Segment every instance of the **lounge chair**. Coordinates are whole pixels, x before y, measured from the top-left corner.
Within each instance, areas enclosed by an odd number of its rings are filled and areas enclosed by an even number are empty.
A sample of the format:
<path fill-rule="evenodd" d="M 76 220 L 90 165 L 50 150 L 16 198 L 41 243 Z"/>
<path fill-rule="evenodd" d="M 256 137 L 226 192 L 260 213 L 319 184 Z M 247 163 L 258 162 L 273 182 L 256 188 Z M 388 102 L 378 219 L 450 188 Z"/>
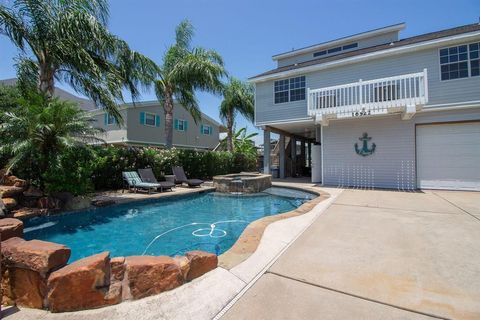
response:
<path fill-rule="evenodd" d="M 122 172 L 122 176 L 124 181 L 124 185 L 127 185 L 128 189 L 129 190 L 133 189 L 135 193 L 136 193 L 138 189 L 141 189 L 148 190 L 149 195 L 151 191 L 160 188 L 160 185 L 156 183 L 143 182 L 137 173 L 137 172 L 132 171 L 130 172 Z"/>
<path fill-rule="evenodd" d="M 159 184 L 160 186 L 160 190 L 162 193 L 164 189 L 169 189 L 171 190 L 176 185 L 172 182 L 168 181 L 157 181 L 152 169 L 151 168 L 148 168 L 144 169 L 138 169 L 138 173 L 144 183 L 145 182 Z"/>
<path fill-rule="evenodd" d="M 175 177 L 176 182 L 186 183 L 189 187 L 195 187 L 199 186 L 204 183 L 204 181 L 197 179 L 188 179 L 185 174 L 183 167 L 173 167 L 172 170 Z"/>

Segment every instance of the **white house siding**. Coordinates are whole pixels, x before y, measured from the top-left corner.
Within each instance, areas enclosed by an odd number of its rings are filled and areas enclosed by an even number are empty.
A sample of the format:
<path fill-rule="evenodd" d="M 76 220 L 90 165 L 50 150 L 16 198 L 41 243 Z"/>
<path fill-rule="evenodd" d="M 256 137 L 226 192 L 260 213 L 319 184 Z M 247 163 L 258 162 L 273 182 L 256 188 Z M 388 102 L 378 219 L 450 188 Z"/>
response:
<path fill-rule="evenodd" d="M 472 101 L 480 101 L 480 76 L 446 81 L 440 81 L 439 48 L 418 51 L 351 64 L 308 73 L 297 74 L 306 76 L 306 87 L 312 89 L 344 84 L 358 81 L 359 79 L 366 80 L 419 72 L 426 68 L 428 72 L 429 101 L 426 107 L 447 104 L 468 104 Z M 256 84 L 256 123 L 260 125 L 264 123 L 286 121 L 294 119 L 307 118 L 307 100 L 278 104 L 274 104 L 273 80 Z M 458 42 L 462 44 L 466 42 Z"/>
<path fill-rule="evenodd" d="M 401 120 L 399 115 L 382 117 L 335 121 L 331 121 L 329 126 L 323 128 L 324 168 L 324 181 L 325 185 L 341 186 L 389 188 L 410 190 L 417 188 L 416 177 L 416 163 L 415 128 L 417 124 L 457 122 L 480 120 L 480 107 L 473 109 L 461 109 L 457 110 L 419 113 L 412 119 L 407 121 Z M 371 138 L 368 145 L 376 143 L 376 149 L 373 155 L 364 157 L 357 155 L 354 149 L 354 143 L 358 143 L 360 148 L 362 142 L 357 139 L 366 131 Z"/>

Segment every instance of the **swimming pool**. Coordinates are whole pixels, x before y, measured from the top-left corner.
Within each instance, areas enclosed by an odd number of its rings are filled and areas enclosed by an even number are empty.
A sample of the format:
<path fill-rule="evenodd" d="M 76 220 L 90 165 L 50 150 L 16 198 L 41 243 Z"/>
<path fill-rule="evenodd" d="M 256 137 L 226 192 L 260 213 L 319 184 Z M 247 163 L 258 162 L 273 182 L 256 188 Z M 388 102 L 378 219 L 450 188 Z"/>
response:
<path fill-rule="evenodd" d="M 136 255 L 180 255 L 192 250 L 201 250 L 221 254 L 229 249 L 235 242 L 249 223 L 263 217 L 290 211 L 298 207 L 303 203 L 315 197 L 315 195 L 297 190 L 280 188 L 271 188 L 264 192 L 251 195 L 232 196 L 213 192 L 165 199 L 149 200 L 58 215 L 36 218 L 26 221 L 24 231 L 26 240 L 37 239 L 64 244 L 73 251 L 69 262 L 104 251 L 109 251 L 112 257 Z"/>

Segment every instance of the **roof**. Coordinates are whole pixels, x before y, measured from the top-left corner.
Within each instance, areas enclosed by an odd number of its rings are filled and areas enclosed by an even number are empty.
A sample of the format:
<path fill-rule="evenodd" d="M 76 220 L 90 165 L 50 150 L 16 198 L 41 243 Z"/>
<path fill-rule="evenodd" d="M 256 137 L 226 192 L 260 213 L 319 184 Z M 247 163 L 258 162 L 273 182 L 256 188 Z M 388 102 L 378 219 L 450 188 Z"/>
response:
<path fill-rule="evenodd" d="M 405 23 L 400 23 L 380 28 L 348 36 L 310 46 L 275 55 L 272 57 L 274 61 L 275 60 L 281 59 L 312 51 L 315 51 L 341 43 L 363 39 L 375 36 L 382 34 L 393 32 L 399 32 L 405 28 Z"/>
<path fill-rule="evenodd" d="M 480 31 L 480 24 L 476 23 L 475 24 L 471 24 L 444 30 L 435 32 L 428 33 L 399 40 L 391 43 L 374 46 L 347 52 L 327 57 L 314 59 L 307 61 L 277 68 L 260 74 L 248 79 L 253 80 L 258 78 L 283 72 L 299 69 L 306 67 L 323 64 L 329 62 L 340 60 L 352 57 L 359 56 L 374 52 L 386 51 L 390 49 L 403 47 L 408 45 L 417 44 L 424 42 L 462 34 L 476 31 Z"/>
<path fill-rule="evenodd" d="M 72 101 L 78 104 L 80 108 L 81 109 L 85 111 L 90 111 L 96 109 L 95 103 L 91 100 L 84 98 L 79 97 L 64 90 L 60 88 L 56 87 L 55 88 L 54 96 L 64 100 L 67 100 Z M 16 84 L 17 80 L 16 78 L 12 78 L 8 79 L 0 80 L 0 84 L 3 84 L 8 86 L 12 86 Z"/>

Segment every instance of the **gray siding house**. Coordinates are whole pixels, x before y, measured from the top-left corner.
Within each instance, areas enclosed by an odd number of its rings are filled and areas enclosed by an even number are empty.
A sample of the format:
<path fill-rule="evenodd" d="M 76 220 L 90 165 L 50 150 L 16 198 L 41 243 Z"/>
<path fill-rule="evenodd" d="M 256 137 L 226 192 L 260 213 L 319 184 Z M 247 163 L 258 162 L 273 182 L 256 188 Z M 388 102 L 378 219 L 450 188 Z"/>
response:
<path fill-rule="evenodd" d="M 163 108 L 157 101 L 148 101 L 133 104 L 131 103 L 120 106 L 120 111 L 123 117 L 124 123 L 120 125 L 107 113 L 103 110 L 99 109 L 91 111 L 94 115 L 96 122 L 95 126 L 106 131 L 100 138 L 111 144 L 160 146 L 165 146 L 165 120 Z M 185 149 L 194 149 L 213 150 L 219 143 L 219 134 L 222 127 L 221 124 L 202 113 L 202 119 L 196 123 L 192 117 L 180 104 L 174 106 L 173 143 L 174 147 Z"/>
<path fill-rule="evenodd" d="M 298 162 L 311 168 L 312 181 L 334 186 L 373 188 L 413 189 L 422 188 L 470 190 L 480 190 L 480 24 L 473 24 L 402 39 L 398 35 L 405 25 L 398 24 L 272 56 L 279 66 L 250 79 L 256 86 L 255 124 L 263 128 L 265 141 L 270 141 L 270 132 L 279 133 L 279 169 L 281 177 L 297 175 Z M 267 149 L 264 169 L 267 173 L 271 170 L 270 153 Z M 301 142 L 300 153 L 290 146 Z"/>

